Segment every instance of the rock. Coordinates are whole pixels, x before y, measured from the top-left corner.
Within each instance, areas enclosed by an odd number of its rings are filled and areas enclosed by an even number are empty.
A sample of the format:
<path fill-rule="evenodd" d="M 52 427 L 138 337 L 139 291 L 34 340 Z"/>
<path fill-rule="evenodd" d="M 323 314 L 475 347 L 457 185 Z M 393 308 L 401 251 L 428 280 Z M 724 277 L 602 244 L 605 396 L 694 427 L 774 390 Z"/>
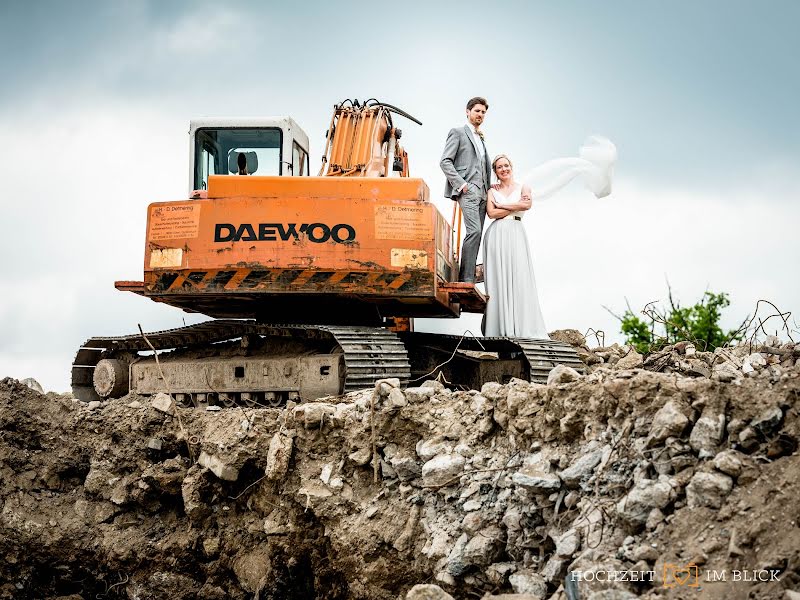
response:
<path fill-rule="evenodd" d="M 618 370 L 640 368 L 643 364 L 643 356 L 636 351 L 632 346 L 629 346 L 629 351 L 616 362 L 615 366 Z"/>
<path fill-rule="evenodd" d="M 27 387 L 41 394 L 45 393 L 43 388 L 35 378 L 28 377 L 19 382 Z"/>
<path fill-rule="evenodd" d="M 446 562 L 446 568 L 448 573 L 454 577 L 458 577 L 462 575 L 470 568 L 470 564 L 465 561 L 463 556 L 470 536 L 466 533 L 462 533 L 460 537 L 456 541 L 449 553 Z"/>
<path fill-rule="evenodd" d="M 401 390 L 397 388 L 393 388 L 388 395 L 388 399 L 387 400 L 389 405 L 394 408 L 400 408 L 407 405 L 408 403 L 405 396 Z"/>
<path fill-rule="evenodd" d="M 410 387 L 405 390 L 405 398 L 407 402 L 412 404 L 419 403 L 428 402 L 435 393 L 434 389 L 430 387 Z"/>
<path fill-rule="evenodd" d="M 398 389 L 400 386 L 400 382 L 399 378 L 384 378 L 376 381 L 375 385 L 375 389 L 377 389 L 379 394 L 382 398 L 388 398 L 393 388 L 394 389 Z"/>
<path fill-rule="evenodd" d="M 691 446 L 698 454 L 700 458 L 709 458 L 714 456 L 721 441 L 725 430 L 725 418 L 724 414 L 715 414 L 709 411 L 704 411 L 703 415 L 696 422 L 693 427 L 689 438 L 689 442 Z"/>
<path fill-rule="evenodd" d="M 537 598 L 544 600 L 547 596 L 547 584 L 544 578 L 530 569 L 523 569 L 516 572 L 509 577 L 509 581 L 513 589 L 516 594 L 530 594 Z"/>
<path fill-rule="evenodd" d="M 784 592 L 783 600 L 800 600 L 800 592 L 796 591 L 786 590 Z"/>
<path fill-rule="evenodd" d="M 349 454 L 348 457 L 352 462 L 359 466 L 363 466 L 370 462 L 370 460 L 372 457 L 372 451 L 368 448 L 361 448 Z"/>
<path fill-rule="evenodd" d="M 445 390 L 445 386 L 441 382 L 434 380 L 427 380 L 422 383 L 420 387 L 427 388 L 434 390 L 434 392 L 441 392 Z"/>
<path fill-rule="evenodd" d="M 565 575 L 571 559 L 563 558 L 553 555 L 547 561 L 541 571 L 541 574 L 548 583 L 557 583 L 561 581 Z"/>
<path fill-rule="evenodd" d="M 237 481 L 239 474 L 239 469 L 233 466 L 226 464 L 219 458 L 204 451 L 202 450 L 197 463 L 206 468 L 219 478 L 228 481 Z"/>
<path fill-rule="evenodd" d="M 272 570 L 271 563 L 269 559 L 268 547 L 259 547 L 250 552 L 239 554 L 233 562 L 233 571 L 238 579 L 243 589 L 249 592 L 253 593 L 261 589 L 262 582 L 266 581 Z"/>
<path fill-rule="evenodd" d="M 575 329 L 563 329 L 550 332 L 548 335 L 551 340 L 558 341 L 577 347 L 586 347 L 586 340 L 582 333 Z"/>
<path fill-rule="evenodd" d="M 740 376 L 740 371 L 731 361 L 727 361 L 714 366 L 712 370 L 712 378 L 725 383 L 733 381 Z"/>
<path fill-rule="evenodd" d="M 759 370 L 767 366 L 767 361 L 761 353 L 756 353 L 751 354 L 745 358 L 745 362 L 749 363 L 755 370 Z"/>
<path fill-rule="evenodd" d="M 698 472 L 692 478 L 686 488 L 687 504 L 689 508 L 701 507 L 705 506 L 718 509 L 722 506 L 725 497 L 731 492 L 733 485 L 733 481 L 729 476 L 719 473 L 714 473 Z"/>
<path fill-rule="evenodd" d="M 626 496 L 617 503 L 616 508 L 617 514 L 628 523 L 634 525 L 643 525 L 646 521 L 652 508 L 663 509 L 673 498 L 673 489 L 668 483 L 661 481 L 654 481 L 642 478 Z"/>
<path fill-rule="evenodd" d="M 431 584 L 419 584 L 412 587 L 408 592 L 406 596 L 406 600 L 455 600 L 452 596 L 448 594 L 437 585 Z"/>
<path fill-rule="evenodd" d="M 479 566 L 485 566 L 491 564 L 498 555 L 504 545 L 503 540 L 503 533 L 501 529 L 495 525 L 490 525 L 480 531 L 467 542 L 462 554 L 462 560 L 467 564 Z"/>
<path fill-rule="evenodd" d="M 424 461 L 428 461 L 438 455 L 452 453 L 454 445 L 451 443 L 446 441 L 441 437 L 436 437 L 429 440 L 420 440 L 416 445 L 415 449 L 419 457 Z"/>
<path fill-rule="evenodd" d="M 210 508 L 203 497 L 203 493 L 208 484 L 204 470 L 198 465 L 193 465 L 188 471 L 181 484 L 181 492 L 184 505 L 185 514 L 193 521 L 198 521 L 208 516 L 211 512 Z"/>
<path fill-rule="evenodd" d="M 280 432 L 273 434 L 267 453 L 267 466 L 265 470 L 266 478 L 271 481 L 277 481 L 284 478 L 288 470 L 293 448 L 293 438 Z"/>
<path fill-rule="evenodd" d="M 159 411 L 173 416 L 175 412 L 175 404 L 171 396 L 163 392 L 155 395 L 151 401 L 151 406 L 155 409 Z"/>
<path fill-rule="evenodd" d="M 577 381 L 581 378 L 581 374 L 576 370 L 570 367 L 560 364 L 553 368 L 548 375 L 547 385 L 554 385 L 568 383 Z"/>
<path fill-rule="evenodd" d="M 488 567 L 485 573 L 488 580 L 496 586 L 501 588 L 505 587 L 509 574 L 513 573 L 516 569 L 515 563 L 507 562 L 495 563 Z"/>
<path fill-rule="evenodd" d="M 395 456 L 389 461 L 397 476 L 402 481 L 410 481 L 420 476 L 421 472 L 421 467 L 414 458 L 406 456 Z"/>
<path fill-rule="evenodd" d="M 316 428 L 320 428 L 326 421 L 330 423 L 336 411 L 336 406 L 332 404 L 321 402 L 309 402 L 311 403 L 302 404 L 295 407 L 293 413 L 294 419 L 302 423 L 306 429 Z"/>
<path fill-rule="evenodd" d="M 737 451 L 727 450 L 717 454 L 713 461 L 714 467 L 720 471 L 732 477 L 738 477 L 742 470 L 742 462 Z"/>
<path fill-rule="evenodd" d="M 422 468 L 423 484 L 427 486 L 441 486 L 457 482 L 466 462 L 463 456 L 456 454 L 440 454 L 425 463 Z"/>
<path fill-rule="evenodd" d="M 653 418 L 647 443 L 648 447 L 654 446 L 670 437 L 680 437 L 690 420 L 685 416 L 677 402 L 670 400 L 656 412 Z"/>
<path fill-rule="evenodd" d="M 557 474 L 548 473 L 531 466 L 525 466 L 511 476 L 511 480 L 516 484 L 540 493 L 548 493 L 560 489 L 561 485 L 561 481 Z"/>
<path fill-rule="evenodd" d="M 783 418 L 783 414 L 780 408 L 776 406 L 764 411 L 754 418 L 750 423 L 750 427 L 762 434 L 763 436 L 768 437 L 776 433 L 779 428 Z"/>
<path fill-rule="evenodd" d="M 91 401 L 87 404 L 87 408 L 92 411 L 97 409 L 101 407 L 102 403 L 99 401 L 94 400 L 96 401 Z"/>
<path fill-rule="evenodd" d="M 570 558 L 577 552 L 580 547 L 580 534 L 578 530 L 572 527 L 560 536 L 554 539 L 555 545 L 555 555 L 562 558 Z"/>
<path fill-rule="evenodd" d="M 597 450 L 583 455 L 569 467 L 559 473 L 560 479 L 569 487 L 575 488 L 590 478 L 602 458 L 602 450 Z"/>
<path fill-rule="evenodd" d="M 482 506 L 482 501 L 478 499 L 476 500 L 470 500 L 464 503 L 462 507 L 465 512 L 470 512 L 480 510 Z"/>
<path fill-rule="evenodd" d="M 657 508 L 653 508 L 650 512 L 645 523 L 646 529 L 651 531 L 657 528 L 660 523 L 664 522 L 664 515 L 662 511 Z"/>

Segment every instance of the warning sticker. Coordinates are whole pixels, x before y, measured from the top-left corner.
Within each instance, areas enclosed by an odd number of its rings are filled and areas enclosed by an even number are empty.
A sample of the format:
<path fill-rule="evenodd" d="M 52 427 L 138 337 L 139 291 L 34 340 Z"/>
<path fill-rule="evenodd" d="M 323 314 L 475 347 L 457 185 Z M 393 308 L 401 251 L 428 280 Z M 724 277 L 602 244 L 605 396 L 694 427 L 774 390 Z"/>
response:
<path fill-rule="evenodd" d="M 183 204 L 175 204 L 151 207 L 150 227 L 148 239 L 152 241 L 191 238 L 197 238 L 199 234 L 200 213 L 201 205 L 195 202 Z"/>
<path fill-rule="evenodd" d="M 375 206 L 375 235 L 377 239 L 406 240 L 425 240 L 432 241 L 434 237 L 429 211 L 423 206 L 409 206 L 391 205 L 389 206 Z"/>
<path fill-rule="evenodd" d="M 422 250 L 412 249 L 406 249 L 392 248 L 390 256 L 391 266 L 397 267 L 428 268 L 428 256 L 426 252 Z"/>

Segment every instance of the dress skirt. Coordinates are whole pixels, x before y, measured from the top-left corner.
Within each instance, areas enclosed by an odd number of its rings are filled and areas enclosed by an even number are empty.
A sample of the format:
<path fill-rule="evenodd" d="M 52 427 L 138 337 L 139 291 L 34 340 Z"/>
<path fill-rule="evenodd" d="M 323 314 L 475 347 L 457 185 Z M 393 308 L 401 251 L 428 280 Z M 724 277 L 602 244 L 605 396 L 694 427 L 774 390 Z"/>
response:
<path fill-rule="evenodd" d="M 532 258 L 528 241 L 522 222 L 511 217 L 492 221 L 484 235 L 484 280 L 489 299 L 487 305 L 484 324 L 484 335 L 488 337 L 504 336 L 509 337 L 549 339 L 540 307 L 536 285 Z"/>

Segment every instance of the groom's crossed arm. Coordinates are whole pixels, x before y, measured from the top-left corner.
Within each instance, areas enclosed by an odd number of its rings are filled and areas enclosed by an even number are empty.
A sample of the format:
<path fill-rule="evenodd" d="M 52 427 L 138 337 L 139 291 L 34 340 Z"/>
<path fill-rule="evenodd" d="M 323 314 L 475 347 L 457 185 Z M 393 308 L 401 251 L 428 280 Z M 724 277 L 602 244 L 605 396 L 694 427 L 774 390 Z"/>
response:
<path fill-rule="evenodd" d="M 463 177 L 456 171 L 454 164 L 454 160 L 458 152 L 460 146 L 459 133 L 457 128 L 453 128 L 449 132 L 440 162 L 440 167 L 457 196 L 467 188 L 467 183 Z"/>

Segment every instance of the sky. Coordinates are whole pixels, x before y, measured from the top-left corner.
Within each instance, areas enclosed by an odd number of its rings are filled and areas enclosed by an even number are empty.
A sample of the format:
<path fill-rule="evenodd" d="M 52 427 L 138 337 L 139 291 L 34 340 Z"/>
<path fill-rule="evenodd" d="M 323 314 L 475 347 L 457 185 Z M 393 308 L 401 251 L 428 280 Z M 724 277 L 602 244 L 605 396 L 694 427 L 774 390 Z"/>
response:
<path fill-rule="evenodd" d="M 464 103 L 474 95 L 486 96 L 490 105 L 483 128 L 490 154 L 506 153 L 521 174 L 549 159 L 574 156 L 589 134 L 608 136 L 619 150 L 612 195 L 599 201 L 576 182 L 556 197 L 537 204 L 525 221 L 534 257 L 539 295 L 548 329 L 603 330 L 607 343 L 624 339 L 612 314 L 667 298 L 667 281 L 682 304 L 694 304 L 707 289 L 731 295 L 722 324 L 733 329 L 765 298 L 786 313 L 797 341 L 800 281 L 797 276 L 800 212 L 800 39 L 796 34 L 800 4 L 792 0 L 761 3 L 726 0 L 647 2 L 630 0 L 543 2 L 409 2 L 367 6 L 357 2 L 316 3 L 133 1 L 0 1 L 0 180 L 3 232 L 0 249 L 0 376 L 35 377 L 48 390 L 67 391 L 73 354 L 86 338 L 176 327 L 203 319 L 114 289 L 113 281 L 142 279 L 146 207 L 152 202 L 187 198 L 190 118 L 291 115 L 310 136 L 312 172 L 316 172 L 333 104 L 346 98 L 377 98 L 406 110 L 424 125 L 400 124 L 413 175 L 425 178 L 437 207 L 450 219 L 451 203 L 441 198 L 445 180 L 437 165 L 448 129 L 464 123 Z M 480 330 L 475 316 L 459 320 L 418 322 L 418 328 L 456 333 Z M 762 304 L 762 318 L 774 312 Z"/>

